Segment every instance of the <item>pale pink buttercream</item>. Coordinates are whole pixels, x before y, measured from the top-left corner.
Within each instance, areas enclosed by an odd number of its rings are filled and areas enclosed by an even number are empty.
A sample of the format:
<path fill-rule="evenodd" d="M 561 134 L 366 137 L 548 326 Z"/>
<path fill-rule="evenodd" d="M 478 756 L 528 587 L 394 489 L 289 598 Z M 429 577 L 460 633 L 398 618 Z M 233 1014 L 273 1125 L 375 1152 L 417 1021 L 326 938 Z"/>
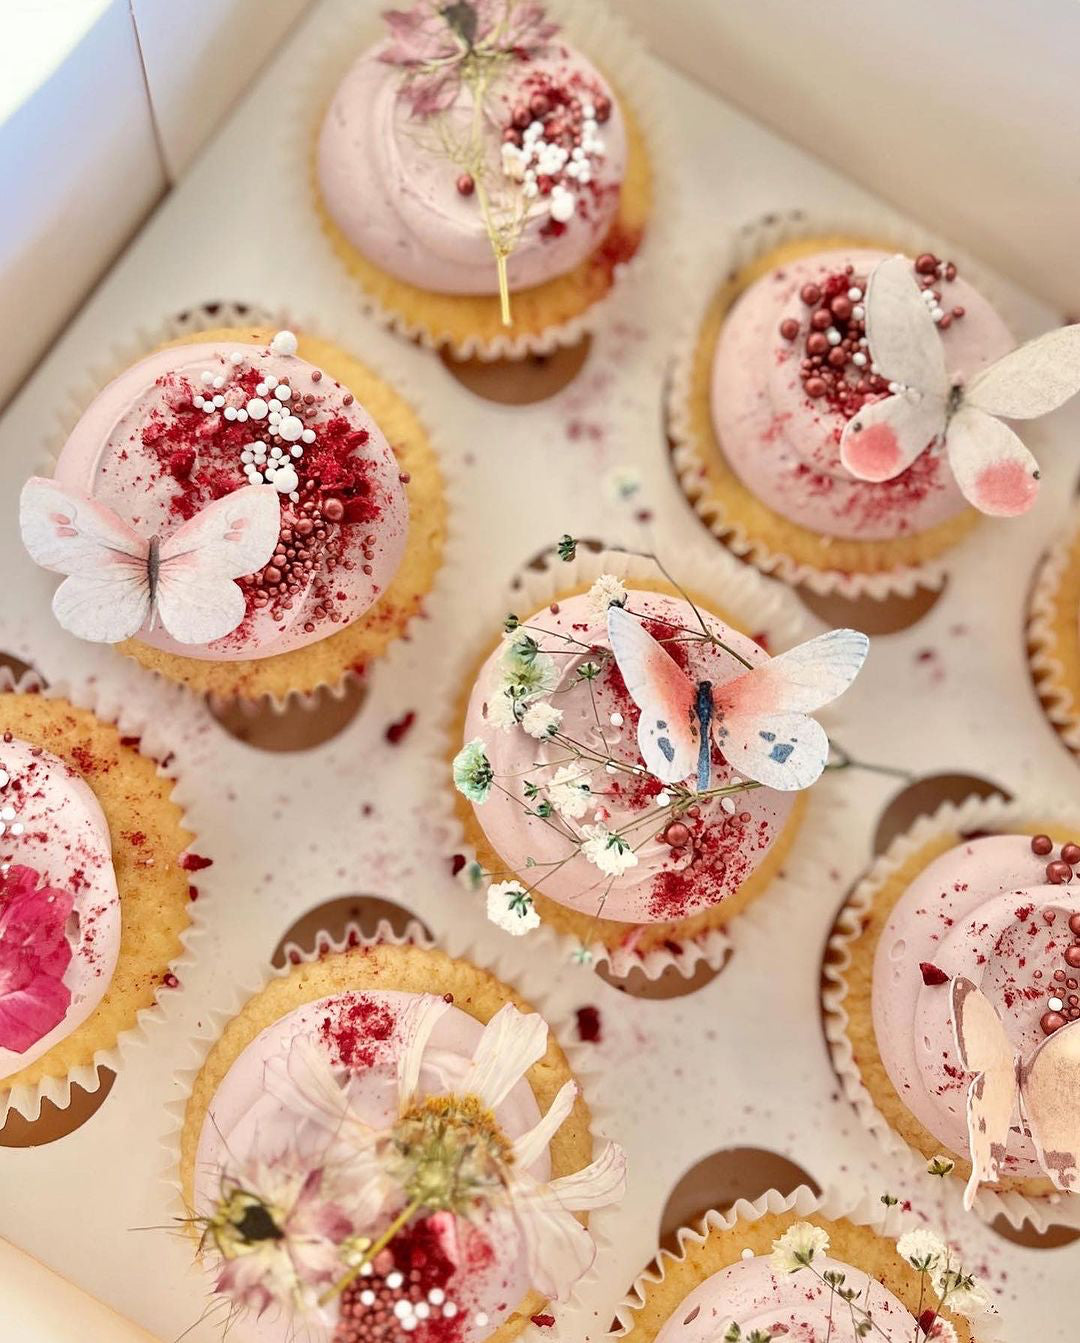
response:
<path fill-rule="evenodd" d="M 570 856 L 571 844 L 559 829 L 528 813 L 520 802 L 522 778 L 545 783 L 570 757 L 567 746 L 536 740 L 517 726 L 504 730 L 487 722 L 488 702 L 498 689 L 500 648 L 485 661 L 470 697 L 463 739 L 483 738 L 497 780 L 515 791 L 517 803 L 497 789 L 474 812 L 489 842 L 508 868 L 534 880 L 535 889 L 557 902 L 591 916 L 597 913 L 600 896 L 606 890 L 603 917 L 633 924 L 667 922 L 685 918 L 719 902 L 737 889 L 763 858 L 792 809 L 792 795 L 758 788 L 734 795 L 734 814 L 727 815 L 716 798 L 701 802 L 699 817 L 681 816 L 691 833 L 691 842 L 677 849 L 650 835 L 658 823 L 642 827 L 633 837 L 639 863 L 612 880 L 579 853 L 557 869 L 548 867 Z M 589 648 L 608 649 L 606 620 L 595 613 L 587 596 L 579 595 L 537 613 L 524 621 L 542 649 L 554 653 L 564 681 L 550 699 L 564 713 L 560 732 L 592 750 L 609 751 L 621 761 L 643 765 L 637 746 L 638 711 L 627 693 L 613 658 L 606 659 L 602 675 L 592 683 L 595 712 L 588 682 L 575 681 L 578 666 L 590 659 Z M 581 763 L 595 801 L 575 825 L 592 825 L 597 814 L 611 831 L 655 806 L 660 784 L 651 777 L 607 773 L 603 764 Z M 684 641 L 668 645 L 676 658 L 685 659 L 691 681 L 727 682 L 746 670 L 737 660 L 711 643 Z M 687 601 L 651 592 L 631 591 L 628 609 L 691 631 L 700 628 Z M 768 655 L 754 642 L 703 611 L 711 630 L 754 665 L 768 661 Z M 713 786 L 719 786 L 733 774 L 714 747 Z M 571 635 L 582 647 L 549 637 L 544 633 Z M 622 725 L 612 725 L 611 714 L 622 714 Z"/>
<path fill-rule="evenodd" d="M 363 464 L 373 518 L 329 526 L 328 542 L 341 549 L 331 570 L 327 552 L 313 545 L 315 583 L 304 602 L 278 619 L 248 601 L 248 616 L 238 629 L 209 645 L 177 644 L 161 627 L 138 634 L 143 643 L 188 657 L 220 661 L 248 660 L 299 648 L 328 636 L 364 614 L 383 592 L 401 563 L 408 527 L 408 507 L 395 456 L 377 424 L 344 387 L 301 358 L 270 353 L 267 349 L 239 342 L 215 342 L 159 350 L 127 369 L 100 392 L 75 425 L 61 452 L 55 474 L 64 483 L 95 495 L 145 536 L 170 534 L 192 510 L 247 483 L 240 454 L 247 443 L 267 439 L 267 420 L 229 423 L 219 409 L 207 415 L 191 406 L 194 395 L 223 395 L 227 406 L 241 408 L 254 396 L 257 379 L 269 374 L 292 389 L 289 410 L 302 410 L 305 396 L 313 395 L 315 415 L 302 421 L 317 434 L 294 465 L 302 478 L 304 462 L 316 463 L 336 424 L 336 442 L 348 431 L 367 436 L 352 452 Z M 290 525 L 291 500 L 281 494 L 283 529 Z M 226 379 L 221 389 L 204 384 L 203 373 Z M 229 359 L 235 351 L 243 357 L 238 366 Z M 194 453 L 190 466 L 182 458 Z"/>
<path fill-rule="evenodd" d="M 1080 910 L 1080 895 L 1069 887 L 1046 884 L 1046 859 L 1034 855 L 1029 836 L 1005 835 L 974 839 L 939 856 L 920 873 L 894 907 L 879 941 L 874 964 L 872 998 L 874 1026 L 880 1055 L 895 1089 L 912 1114 L 954 1155 L 967 1155 L 966 1096 L 972 1077 L 960 1067 L 953 1031 L 948 984 L 925 984 L 919 964 L 928 963 L 947 976 L 964 975 L 976 983 L 994 1004 L 1019 1058 L 1027 1058 L 1045 1037 L 1039 1024 L 1052 994 L 1073 992 L 1053 977 L 1059 970 L 1075 980 L 1077 975 L 1064 961 L 1064 951 L 1074 940 L 1068 928 L 1069 917 Z M 1014 1124 L 1002 1172 L 1019 1178 L 1041 1174 L 1031 1140 Z"/>
<path fill-rule="evenodd" d="M 0 766 L 9 776 L 9 782 L 0 789 L 0 808 L 11 808 L 16 815 L 4 822 L 5 831 L 0 838 L 0 864 L 33 868 L 41 875 L 42 884 L 71 892 L 75 899 L 68 934 L 73 955 L 62 978 L 72 997 L 63 1020 L 21 1053 L 0 1047 L 0 1078 L 8 1077 L 34 1061 L 83 1023 L 103 997 L 115 968 L 121 940 L 121 909 L 113 865 L 109 826 L 94 793 L 80 776 L 56 756 L 18 739 L 0 742 Z M 11 831 L 22 825 L 21 834 Z"/>
<path fill-rule="evenodd" d="M 725 319 L 714 355 L 711 378 L 711 407 L 714 429 L 726 460 L 748 489 L 771 508 L 800 525 L 827 536 L 860 540 L 892 539 L 924 531 L 957 515 L 967 506 L 942 455 L 927 452 L 894 481 L 875 483 L 856 480 L 839 463 L 839 442 L 847 418 L 823 399 L 808 398 L 799 375 L 811 309 L 802 303 L 799 291 L 808 283 L 819 284 L 851 264 L 855 276 L 865 278 L 885 252 L 854 249 L 794 260 L 760 278 L 741 296 Z M 994 308 L 961 276 L 939 285 L 944 308 L 963 307 L 966 313 L 941 332 L 949 372 L 968 378 L 1013 348 L 1014 340 Z M 782 321 L 796 319 L 801 329 L 794 343 L 779 334 Z"/>
<path fill-rule="evenodd" d="M 382 269 L 404 281 L 430 291 L 459 294 L 495 294 L 498 289 L 496 266 L 476 195 L 463 196 L 456 187 L 460 171 L 445 155 L 435 126 L 415 117 L 400 93 L 403 70 L 380 60 L 385 43 L 365 53 L 350 69 L 335 94 L 322 128 L 318 150 L 318 178 L 326 207 L 348 240 Z M 603 78 L 583 56 L 557 41 L 543 54 L 510 65 L 488 98 L 497 127 L 491 131 L 489 161 L 492 182 L 502 181 L 499 127 L 508 122 L 526 81 L 539 72 L 564 85 L 580 80 L 585 91 L 602 93 L 611 100 L 611 116 L 599 129 L 606 150 L 574 215 L 561 230 L 544 229 L 549 214 L 542 195 L 536 198 L 507 266 L 511 290 L 540 284 L 572 270 L 594 251 L 606 235 L 615 216 L 627 155 L 625 127 L 615 98 Z M 472 114 L 471 98 L 464 88 L 447 119 L 455 134 L 463 137 Z"/>
<path fill-rule="evenodd" d="M 258 1148 L 270 1152 L 288 1145 L 297 1121 L 263 1088 L 264 1071 L 270 1059 L 286 1057 L 292 1041 L 306 1036 L 323 1048 L 335 1069 L 343 1069 L 342 1052 L 335 1042 L 345 1020 L 357 1113 L 366 1122 L 380 1130 L 390 1125 L 397 1116 L 394 1069 L 402 1048 L 401 1017 L 416 995 L 395 991 L 365 991 L 338 995 L 303 1005 L 263 1030 L 234 1061 L 216 1092 L 203 1124 L 196 1158 L 195 1210 L 203 1215 L 212 1209 L 218 1196 L 220 1172 L 229 1159 Z M 459 1268 L 445 1290 L 469 1319 L 461 1338 L 474 1343 L 490 1335 L 526 1295 L 530 1287 L 523 1244 L 504 1219 L 487 1239 L 492 1253 L 490 1261 Z M 447 1089 L 441 1080 L 450 1074 L 462 1077 L 483 1031 L 481 1022 L 451 1005 L 434 1028 L 420 1076 L 419 1095 L 438 1094 Z M 501 1131 L 511 1141 L 533 1128 L 541 1114 L 528 1081 L 521 1079 L 494 1112 Z M 245 1319 L 245 1335 L 272 1343 L 286 1343 L 289 1325 L 273 1316 L 258 1321 Z M 542 1182 L 550 1178 L 550 1159 L 546 1148 L 529 1171 Z M 365 1036 L 364 1022 L 379 1017 L 379 1029 Z M 473 1323 L 476 1314 L 487 1315 L 487 1324 Z M 476 1224 L 482 1233 L 486 1222 L 481 1218 Z M 359 1007 L 355 1020 L 349 1013 Z"/>
<path fill-rule="evenodd" d="M 789 1343 L 825 1343 L 825 1339 L 846 1340 L 852 1336 L 849 1307 L 808 1269 L 777 1276 L 766 1256 L 741 1259 L 709 1277 L 682 1300 L 657 1334 L 656 1343 L 719 1343 L 732 1323 L 738 1324 L 744 1340 L 756 1329 L 769 1337 Z M 817 1274 L 843 1273 L 845 1287 L 855 1290 L 859 1304 L 870 1307 L 874 1324 L 873 1336 L 894 1343 L 909 1343 L 915 1332 L 915 1320 L 909 1310 L 881 1283 L 869 1278 L 865 1271 L 824 1255 L 815 1255 L 813 1267 Z M 869 1284 L 869 1296 L 863 1295 Z"/>

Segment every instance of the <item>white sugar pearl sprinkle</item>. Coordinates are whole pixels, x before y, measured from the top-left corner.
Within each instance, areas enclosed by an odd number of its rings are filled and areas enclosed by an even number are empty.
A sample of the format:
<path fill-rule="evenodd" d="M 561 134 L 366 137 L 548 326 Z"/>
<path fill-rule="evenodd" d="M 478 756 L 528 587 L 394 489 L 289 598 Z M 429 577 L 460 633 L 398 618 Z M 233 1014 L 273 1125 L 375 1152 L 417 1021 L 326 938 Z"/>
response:
<path fill-rule="evenodd" d="M 413 1315 L 400 1320 L 400 1328 L 405 1332 L 409 1333 L 414 1331 L 418 1326 L 418 1321 Z"/>
<path fill-rule="evenodd" d="M 203 384 L 210 385 L 213 381 L 213 374 L 208 371 L 204 371 L 201 375 L 201 380 Z"/>
<path fill-rule="evenodd" d="M 853 363 L 858 367 L 864 367 L 867 362 L 867 358 L 865 354 L 857 351 L 853 354 L 852 359 Z"/>
<path fill-rule="evenodd" d="M 202 406 L 203 411 L 208 414 L 213 413 L 216 408 L 213 399 L 207 399 Z"/>
<path fill-rule="evenodd" d="M 10 775 L 6 770 L 0 769 L 0 788 L 5 787 L 10 781 Z"/>
<path fill-rule="evenodd" d="M 11 825 L 10 830 L 11 834 L 16 836 L 21 835 L 24 831 L 24 824 L 17 822 Z"/>
<path fill-rule="evenodd" d="M 222 389 L 225 385 L 225 378 L 219 374 L 213 380 L 213 387 L 216 389 Z"/>
<path fill-rule="evenodd" d="M 440 1288 L 436 1287 L 429 1290 L 427 1297 L 428 1301 L 434 1305 L 441 1305 L 445 1300 L 445 1292 Z"/>
<path fill-rule="evenodd" d="M 835 346 L 840 344 L 842 338 L 840 333 L 835 327 L 828 327 L 825 332 L 826 338 L 830 346 Z"/>
<path fill-rule="evenodd" d="M 478 1328 L 483 1328 L 487 1326 L 489 1322 L 489 1318 L 487 1314 L 481 1311 L 476 1313 L 473 1318 L 474 1325 Z"/>
<path fill-rule="evenodd" d="M 236 420 L 237 416 L 237 411 L 235 407 L 229 406 L 224 409 L 224 419 L 231 422 Z"/>
<path fill-rule="evenodd" d="M 281 401 L 275 396 L 268 401 L 268 406 L 270 411 L 276 413 L 280 413 L 283 408 Z"/>
<path fill-rule="evenodd" d="M 198 409 L 202 409 L 204 402 L 204 398 L 200 395 L 195 395 L 193 398 L 193 405 Z"/>
<path fill-rule="evenodd" d="M 237 366 L 242 362 L 244 357 L 242 352 L 238 351 L 233 351 L 229 356 L 230 362 L 233 366 Z"/>
<path fill-rule="evenodd" d="M 256 393 L 261 397 L 265 397 L 269 391 L 269 387 L 265 381 L 262 381 L 256 385 Z"/>
<path fill-rule="evenodd" d="M 862 299 L 863 295 L 861 288 L 857 287 L 851 287 L 847 292 L 847 297 L 854 303 L 859 301 Z"/>
<path fill-rule="evenodd" d="M 605 767 L 606 772 L 610 774 L 616 773 L 618 769 L 618 766 L 611 762 L 608 762 Z"/>
<path fill-rule="evenodd" d="M 287 384 L 279 384 L 276 390 L 276 396 L 280 403 L 290 399 L 292 395 L 292 390 Z"/>
<path fill-rule="evenodd" d="M 245 422 L 249 419 L 248 411 L 243 408 L 236 410 L 236 418 L 237 422 Z"/>
<path fill-rule="evenodd" d="M 277 386 L 279 381 L 275 375 L 267 374 L 265 377 L 265 382 L 270 389 L 275 389 Z"/>
<path fill-rule="evenodd" d="M 458 1312 L 458 1306 L 453 1302 L 447 1302 L 442 1308 L 442 1314 L 444 1318 L 454 1318 Z"/>
<path fill-rule="evenodd" d="M 247 403 L 246 409 L 248 417 L 255 420 L 261 420 L 267 417 L 268 409 L 266 402 L 262 399 L 258 397 L 250 399 Z"/>
<path fill-rule="evenodd" d="M 394 1314 L 400 1320 L 404 1320 L 408 1317 L 413 1315 L 413 1308 L 412 1304 L 409 1300 L 401 1299 L 394 1303 Z"/>
<path fill-rule="evenodd" d="M 15 819 L 16 813 L 14 808 L 9 805 L 0 809 L 0 818 L 6 821 L 11 821 Z"/>
<path fill-rule="evenodd" d="M 370 1289 L 366 1289 L 360 1293 L 360 1301 L 362 1305 L 369 1307 L 375 1304 L 376 1298 L 375 1292 Z"/>
<path fill-rule="evenodd" d="M 299 417 L 292 415 L 287 415 L 282 418 L 280 429 L 280 435 L 286 442 L 295 442 L 302 437 L 304 426 Z"/>
<path fill-rule="evenodd" d="M 303 456 L 303 448 L 298 445 L 291 447 L 291 456 L 298 459 Z"/>
<path fill-rule="evenodd" d="M 610 715 L 610 722 L 612 726 L 618 727 L 623 725 L 624 721 L 624 717 L 621 713 L 616 711 Z"/>
<path fill-rule="evenodd" d="M 296 354 L 298 347 L 298 339 L 291 330 L 283 329 L 275 334 L 270 344 L 270 349 L 273 354 L 281 356 L 291 356 Z"/>
<path fill-rule="evenodd" d="M 1051 997 L 1048 1002 L 1048 1006 L 1051 1011 L 1060 1012 L 1064 1006 L 1063 1000 L 1058 997 Z"/>
<path fill-rule="evenodd" d="M 730 797 L 723 797 L 721 800 L 721 807 L 724 812 L 728 814 L 734 814 L 735 810 L 736 810 L 734 800 Z"/>
<path fill-rule="evenodd" d="M 213 404 L 218 408 L 224 407 L 225 403 L 225 399 L 223 395 L 219 394 L 213 398 Z"/>
<path fill-rule="evenodd" d="M 415 1316 L 421 1320 L 428 1318 L 430 1314 L 430 1307 L 424 1300 L 416 1303 L 414 1308 Z"/>
<path fill-rule="evenodd" d="M 385 1279 L 386 1286 L 391 1290 L 396 1290 L 401 1287 L 404 1281 L 403 1275 L 398 1271 L 392 1271 Z"/>
<path fill-rule="evenodd" d="M 315 431 L 311 429 L 305 429 L 301 435 L 301 441 L 305 444 L 310 444 L 315 441 L 316 437 Z"/>

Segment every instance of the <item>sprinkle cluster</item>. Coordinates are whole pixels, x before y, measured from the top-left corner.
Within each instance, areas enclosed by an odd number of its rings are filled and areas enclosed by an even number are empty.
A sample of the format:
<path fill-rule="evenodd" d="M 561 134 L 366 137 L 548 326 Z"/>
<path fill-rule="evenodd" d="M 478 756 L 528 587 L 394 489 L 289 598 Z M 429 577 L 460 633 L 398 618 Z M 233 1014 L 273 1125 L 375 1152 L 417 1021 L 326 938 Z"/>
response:
<path fill-rule="evenodd" d="M 1047 1004 L 1047 1010 L 1040 1019 L 1040 1026 L 1046 1036 L 1072 1021 L 1080 1018 L 1080 914 L 1074 914 L 1069 918 L 1068 926 L 1074 940 L 1064 951 L 1064 960 L 1072 973 L 1060 969 L 1054 972 L 1054 986 Z M 1061 846 L 1059 858 L 1052 858 L 1054 843 L 1048 835 L 1042 834 L 1032 837 L 1031 846 L 1035 856 L 1049 858 L 1046 867 L 1047 882 L 1054 885 L 1067 884 L 1073 879 L 1074 869 L 1080 862 L 1080 844 L 1069 842 Z"/>
<path fill-rule="evenodd" d="M 550 225 L 565 226 L 577 211 L 583 189 L 593 182 L 594 170 L 607 151 L 598 127 L 611 116 L 611 100 L 599 91 L 563 87 L 543 74 L 532 78 L 528 99 L 515 105 L 502 134 L 502 169 L 506 177 L 522 184 L 522 193 L 528 203 L 542 197 L 547 208 Z"/>
<path fill-rule="evenodd" d="M 6 791 L 11 781 L 11 776 L 7 770 L 0 766 L 0 800 L 0 825 L 0 836 L 7 836 L 17 837 L 23 834 L 25 826 L 17 818 L 17 811 L 6 798 Z M 9 862 L 2 862 L 0 866 L 0 874 L 6 874 L 10 866 Z"/>
<path fill-rule="evenodd" d="M 803 352 L 799 377 L 810 400 L 824 400 L 833 409 L 851 418 L 868 400 L 900 389 L 882 377 L 871 361 L 865 325 L 865 298 L 866 277 L 857 276 L 850 265 L 819 283 L 808 282 L 800 290 L 800 300 L 809 313 L 804 319 L 789 317 L 780 322 L 779 332 L 784 341 L 793 344 L 803 335 Z M 965 315 L 962 307 L 943 308 L 942 284 L 956 280 L 956 266 L 925 252 L 915 260 L 915 276 L 934 322 L 943 330 Z"/>
<path fill-rule="evenodd" d="M 488 1324 L 488 1317 L 480 1311 L 468 1319 L 459 1305 L 448 1297 L 444 1286 L 449 1266 L 423 1252 L 411 1256 L 411 1247 L 405 1246 L 403 1261 L 396 1260 L 391 1248 L 384 1250 L 361 1268 L 359 1277 L 341 1293 L 338 1323 L 333 1336 L 333 1343 L 397 1343 L 420 1330 L 426 1339 L 456 1342 L 466 1324 L 481 1329 Z"/>

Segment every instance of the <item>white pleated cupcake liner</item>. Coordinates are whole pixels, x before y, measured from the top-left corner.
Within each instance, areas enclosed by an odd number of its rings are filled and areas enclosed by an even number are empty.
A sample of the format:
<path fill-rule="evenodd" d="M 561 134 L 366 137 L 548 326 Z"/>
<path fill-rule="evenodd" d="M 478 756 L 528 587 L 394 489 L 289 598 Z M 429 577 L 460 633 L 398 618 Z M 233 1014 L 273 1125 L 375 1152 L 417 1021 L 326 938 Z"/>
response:
<path fill-rule="evenodd" d="M 457 529 L 464 486 L 456 455 L 450 452 L 438 426 L 447 422 L 447 417 L 433 412 L 431 388 L 424 389 L 391 357 L 355 352 L 356 339 L 310 315 L 231 300 L 197 304 L 179 314 L 139 326 L 126 339 L 118 340 L 98 363 L 85 370 L 68 390 L 58 409 L 56 424 L 40 451 L 36 469 L 40 475 L 54 476 L 59 454 L 74 427 L 101 389 L 125 370 L 169 342 L 209 329 L 254 326 L 293 330 L 333 345 L 363 364 L 402 397 L 418 417 L 438 462 L 446 507 L 446 529 L 442 556 L 431 592 L 424 596 L 425 608 L 434 591 L 448 581 L 447 558 L 460 541 Z M 238 706 L 253 716 L 267 706 L 282 715 L 295 709 L 316 710 L 327 696 L 340 700 L 352 685 L 366 682 L 385 653 L 360 673 L 345 667 L 337 680 L 326 680 L 311 690 L 292 690 L 282 697 L 267 692 L 250 699 L 211 693 L 204 698 L 217 711 Z M 408 638 L 423 614 L 415 613 L 397 641 Z M 171 685 L 176 682 L 156 670 L 145 668 L 146 674 Z"/>
<path fill-rule="evenodd" d="M 912 597 L 919 588 L 938 590 L 945 584 L 949 567 L 947 554 L 919 565 L 906 565 L 873 574 L 824 569 L 797 561 L 747 532 L 738 517 L 726 515 L 707 490 L 699 492 L 705 453 L 712 449 L 696 441 L 692 429 L 693 365 L 701 328 L 719 286 L 730 280 L 763 255 L 787 243 L 806 238 L 837 236 L 864 238 L 913 256 L 928 250 L 955 261 L 961 272 L 1016 329 L 1020 317 L 1010 318 L 1008 302 L 994 278 L 954 246 L 914 222 L 904 220 L 882 206 L 864 208 L 834 215 L 796 210 L 772 213 L 742 226 L 700 270 L 704 278 L 687 310 L 685 325 L 678 334 L 666 392 L 666 411 L 674 468 L 686 498 L 709 530 L 736 554 L 770 576 L 822 595 L 834 594 L 850 599 L 865 597 L 882 600 L 890 596 Z"/>
<path fill-rule="evenodd" d="M 838 841 L 832 821 L 838 792 L 833 779 L 826 778 L 816 784 L 788 856 L 772 883 L 725 929 L 711 929 L 692 940 L 655 947 L 643 954 L 635 951 L 631 942 L 610 950 L 598 938 L 586 947 L 593 965 L 604 964 L 620 979 L 637 967 L 652 981 L 672 966 L 689 979 L 702 962 L 718 971 L 737 942 L 737 925 L 790 891 L 784 899 L 797 899 L 797 885 L 784 872 L 822 870 Z M 655 564 L 638 555 L 618 550 L 594 553 L 579 545 L 576 558 L 568 564 L 554 558 L 544 571 L 522 570 L 514 586 L 495 599 L 484 617 L 477 617 L 475 637 L 464 640 L 446 678 L 452 706 L 482 657 L 495 646 L 507 611 L 531 612 L 543 609 L 559 596 L 608 572 L 631 583 L 636 579 L 665 580 Z M 694 565 L 692 591 L 706 605 L 714 597 L 716 608 L 745 630 L 766 632 L 771 653 L 787 648 L 807 637 L 806 619 L 797 601 L 779 585 L 770 583 L 721 549 Z M 429 772 L 440 784 L 431 803 L 447 832 L 449 851 L 463 853 L 467 864 L 474 858 L 456 810 L 449 762 L 462 744 L 454 736 L 459 726 L 454 708 L 448 706 L 430 741 Z M 581 943 L 543 923 L 527 937 L 544 940 L 563 962 L 580 953 Z M 834 709 L 821 716 L 837 740 L 843 742 L 842 716 Z"/>
<path fill-rule="evenodd" d="M 1045 712 L 1067 746 L 1080 755 L 1080 686 L 1073 687 L 1068 684 L 1069 673 L 1060 660 L 1053 624 L 1058 609 L 1058 595 L 1080 527 L 1080 505 L 1074 505 L 1067 533 L 1052 547 L 1038 568 L 1031 594 L 1027 630 L 1030 665 Z"/>
<path fill-rule="evenodd" d="M 566 1055 L 568 1065 L 588 1108 L 594 1157 L 614 1129 L 615 1099 L 613 1082 L 597 1059 L 597 1051 L 581 1043 L 573 1033 L 573 1023 L 552 1005 L 548 978 L 539 962 L 520 970 L 503 956 L 493 958 L 468 936 L 451 931 L 444 941 L 436 942 L 417 920 L 411 920 L 399 935 L 386 920 L 380 920 L 373 934 L 366 934 L 354 923 L 347 924 L 340 939 L 323 930 L 313 937 L 310 951 L 290 941 L 284 947 L 285 964 L 280 968 L 267 966 L 264 974 L 229 984 L 219 1003 L 205 1005 L 198 1032 L 186 1041 L 187 1061 L 173 1072 L 179 1099 L 164 1104 L 165 1124 L 159 1143 L 162 1151 L 163 1217 L 180 1222 L 190 1218 L 180 1180 L 180 1142 L 188 1101 L 197 1077 L 213 1047 L 228 1024 L 252 997 L 274 980 L 286 978 L 299 965 L 316 963 L 329 955 L 382 945 L 438 950 L 450 957 L 486 971 L 504 986 L 515 991 L 544 1021 Z M 580 1278 L 568 1300 L 559 1304 L 559 1311 L 571 1312 L 597 1275 L 596 1263 L 617 1250 L 618 1206 L 589 1212 L 588 1227 L 596 1246 L 595 1264 Z M 194 1288 L 193 1320 L 201 1297 L 212 1289 L 195 1256 L 193 1240 L 193 1260 L 189 1276 Z M 229 1330 L 230 1339 L 245 1343 L 244 1317 L 238 1318 Z"/>
<path fill-rule="evenodd" d="M 460 344 L 435 340 L 429 331 L 380 303 L 349 273 L 345 277 L 355 290 L 360 311 L 386 329 L 431 351 L 446 346 L 456 359 L 516 360 L 574 345 L 603 326 L 645 267 L 652 268 L 667 261 L 677 240 L 681 195 L 676 138 L 646 49 L 620 16 L 599 0 L 551 0 L 546 6 L 571 44 L 594 62 L 629 106 L 644 136 L 652 177 L 652 208 L 641 244 L 633 257 L 616 268 L 615 281 L 608 292 L 583 312 L 537 333 L 504 333 L 486 342 L 476 337 Z M 317 15 L 317 37 L 312 38 L 313 53 L 291 89 L 292 121 L 296 134 L 290 147 L 290 168 L 293 180 L 314 184 L 312 157 L 318 133 L 332 96 L 355 60 L 385 35 L 385 29 L 371 9 L 357 0 L 330 0 Z M 306 213 L 306 241 L 324 253 L 332 249 L 313 207 Z"/>
<path fill-rule="evenodd" d="M 787 1195 L 772 1188 L 752 1201 L 740 1199 L 725 1213 L 710 1210 L 695 1226 L 682 1226 L 676 1234 L 678 1249 L 676 1254 L 661 1248 L 652 1265 L 637 1277 L 616 1312 L 616 1326 L 610 1336 L 617 1338 L 626 1335 L 633 1328 L 635 1313 L 647 1299 L 650 1288 L 663 1283 L 671 1266 L 684 1261 L 688 1249 L 703 1246 L 711 1231 L 727 1231 L 739 1225 L 750 1225 L 767 1216 L 792 1212 L 803 1218 L 815 1215 L 827 1221 L 846 1221 L 865 1228 L 888 1240 L 896 1240 L 905 1229 L 898 1207 L 883 1207 L 879 1197 L 833 1187 L 818 1195 L 806 1186 L 800 1186 Z M 988 1311 L 971 1318 L 977 1334 L 977 1343 L 1001 1343 L 1003 1336 L 999 1318 Z"/>
<path fill-rule="evenodd" d="M 979 831 L 1006 833 L 1029 824 L 1080 824 L 1080 805 L 1069 811 L 1059 803 L 1031 801 L 1020 804 L 997 797 L 970 796 L 961 803 L 945 802 L 931 815 L 921 816 L 880 855 L 843 905 L 827 944 L 827 957 L 823 965 L 824 1028 L 833 1063 L 844 1093 L 866 1128 L 914 1177 L 926 1171 L 927 1157 L 904 1140 L 882 1115 L 862 1080 L 847 1033 L 848 1022 L 846 974 L 852 963 L 852 947 L 862 934 L 863 923 L 883 885 L 915 854 L 937 837 L 947 833 L 966 834 Z M 989 1223 L 1001 1215 L 1016 1229 L 1027 1220 L 1040 1232 L 1052 1225 L 1080 1228 L 1080 1195 L 1057 1193 L 1040 1198 L 1030 1197 L 1013 1190 L 998 1190 L 982 1185 L 975 1198 L 974 1211 Z M 945 1180 L 959 1210 L 964 1182 L 952 1175 Z"/>
<path fill-rule="evenodd" d="M 63 1111 L 70 1105 L 72 1084 L 91 1094 L 102 1086 L 101 1069 L 122 1073 L 127 1055 L 146 1041 L 148 1028 L 167 1018 L 170 1003 L 182 989 L 187 968 L 195 962 L 207 935 L 205 901 L 188 901 L 189 926 L 180 934 L 181 952 L 160 968 L 162 977 L 171 972 L 180 981 L 176 988 L 161 987 L 152 1006 L 139 1010 L 134 1026 L 121 1032 L 113 1045 L 96 1049 L 91 1061 L 73 1068 L 65 1076 L 44 1078 L 37 1083 L 10 1087 L 0 1078 L 0 1127 L 11 1110 L 31 1122 L 38 1120 L 45 1099 Z M 191 811 L 197 810 L 195 785 L 161 762 L 172 760 L 167 733 L 157 723 L 135 712 L 126 701 L 109 702 L 108 689 L 99 685 L 70 688 L 61 681 L 45 685 L 34 671 L 15 679 L 5 668 L 0 668 L 0 692 L 38 695 L 44 699 L 62 700 L 94 714 L 100 721 L 115 726 L 123 737 L 138 737 L 137 753 L 156 762 L 159 775 L 174 781 L 170 799 L 182 808 L 179 824 L 192 837 L 185 851 L 192 851 L 198 844 L 199 826 Z"/>

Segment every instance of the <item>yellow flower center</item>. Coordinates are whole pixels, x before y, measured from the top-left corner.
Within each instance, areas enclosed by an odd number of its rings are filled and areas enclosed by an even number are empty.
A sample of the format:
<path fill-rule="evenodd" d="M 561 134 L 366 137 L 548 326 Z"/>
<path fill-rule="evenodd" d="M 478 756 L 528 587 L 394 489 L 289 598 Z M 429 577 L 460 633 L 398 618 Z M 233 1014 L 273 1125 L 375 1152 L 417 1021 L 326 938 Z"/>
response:
<path fill-rule="evenodd" d="M 513 1163 L 513 1148 L 498 1125 L 492 1112 L 475 1096 L 438 1095 L 415 1102 L 402 1113 L 392 1131 L 394 1173 L 410 1199 L 433 1211 L 467 1212 L 471 1206 L 505 1185 L 508 1167 Z"/>

